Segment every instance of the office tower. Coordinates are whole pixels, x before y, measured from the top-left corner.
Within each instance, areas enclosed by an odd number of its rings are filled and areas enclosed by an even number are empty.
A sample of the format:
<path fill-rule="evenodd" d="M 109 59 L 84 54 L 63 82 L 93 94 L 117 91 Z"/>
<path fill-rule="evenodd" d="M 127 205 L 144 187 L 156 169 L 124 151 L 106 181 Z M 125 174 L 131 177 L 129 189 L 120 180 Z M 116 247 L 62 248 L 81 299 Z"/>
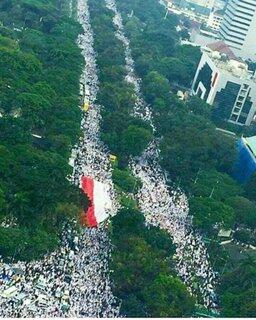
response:
<path fill-rule="evenodd" d="M 203 52 L 202 56 L 195 75 L 192 87 L 192 94 L 197 95 L 206 102 L 214 107 L 213 113 L 215 118 L 221 121 L 227 121 L 237 125 L 250 125 L 254 118 L 256 110 L 256 81 L 254 73 L 248 70 L 247 64 L 238 60 L 228 46 L 223 42 L 220 41 L 213 44 L 208 45 L 207 51 Z"/>
<path fill-rule="evenodd" d="M 225 10 L 223 21 L 220 28 L 220 34 L 221 38 L 225 41 L 225 43 L 232 47 L 234 52 L 239 56 L 246 59 L 256 60 L 256 0 L 229 0 Z"/>

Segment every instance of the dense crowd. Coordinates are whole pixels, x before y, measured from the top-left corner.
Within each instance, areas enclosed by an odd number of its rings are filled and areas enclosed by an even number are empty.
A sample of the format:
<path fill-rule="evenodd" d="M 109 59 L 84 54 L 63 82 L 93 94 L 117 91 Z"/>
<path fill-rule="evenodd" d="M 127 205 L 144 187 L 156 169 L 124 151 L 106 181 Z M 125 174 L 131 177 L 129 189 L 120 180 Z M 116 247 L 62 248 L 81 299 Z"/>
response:
<path fill-rule="evenodd" d="M 214 288 L 216 285 L 216 275 L 211 268 L 205 246 L 200 235 L 192 229 L 191 220 L 188 219 L 188 203 L 185 195 L 179 191 L 170 190 L 167 185 L 165 175 L 158 163 L 158 155 L 159 153 L 157 141 L 153 141 L 141 157 L 132 160 L 130 165 L 135 176 L 141 179 L 143 186 L 136 196 L 141 210 L 144 213 L 147 223 L 161 228 L 168 231 L 177 247 L 175 256 L 177 273 L 188 287 L 191 293 L 195 293 L 198 297 L 202 297 L 205 306 L 215 310 L 217 306 L 217 300 Z M 128 39 L 125 35 L 121 14 L 118 12 L 115 0 L 105 0 L 107 8 L 111 10 L 114 14 L 113 22 L 117 29 L 116 34 L 117 38 L 122 42 L 125 49 L 126 65 L 127 72 L 126 81 L 134 85 L 134 90 L 137 98 L 134 115 L 140 117 L 151 124 L 154 129 L 150 108 L 142 98 L 140 87 L 141 80 L 135 75 L 134 64 Z"/>
<path fill-rule="evenodd" d="M 103 225 L 97 229 L 85 229 L 77 231 L 72 226 L 65 226 L 63 233 L 63 239 L 59 249 L 39 261 L 11 263 L 7 264 L 0 260 L 0 317 L 114 317 L 119 316 L 120 302 L 112 295 L 109 274 L 108 262 L 111 252 L 106 229 Z M 148 224 L 158 226 L 168 231 L 177 245 L 177 249 L 175 257 L 177 261 L 176 267 L 178 273 L 192 292 L 200 292 L 203 297 L 205 305 L 215 309 L 216 297 L 214 291 L 216 277 L 208 262 L 208 257 L 200 235 L 194 232 L 188 220 L 188 206 L 186 196 L 178 191 L 168 190 L 165 177 L 158 163 L 158 151 L 157 142 L 153 141 L 141 157 L 132 160 L 130 164 L 135 176 L 141 179 L 143 186 L 137 195 L 138 202 Z M 95 103 L 98 90 L 98 85 L 96 57 L 93 47 L 93 35 L 90 24 L 89 10 L 86 0 L 78 0 L 78 20 L 82 25 L 84 32 L 78 37 L 78 42 L 85 60 L 85 66 L 81 79 L 81 105 L 88 104 L 88 110 L 84 112 L 81 124 L 83 135 L 73 150 L 70 161 L 74 169 L 70 180 L 76 185 L 80 186 L 81 176 L 85 175 L 107 184 L 110 192 L 113 205 L 110 214 L 115 214 L 118 209 L 113 183 L 111 178 L 112 174 L 108 151 L 99 138 L 100 122 L 100 106 Z M 140 117 L 149 122 L 154 129 L 150 108 L 143 99 L 140 90 L 140 79 L 136 76 L 129 41 L 124 33 L 122 19 L 113 0 L 106 0 L 107 7 L 115 13 L 113 22 L 117 28 L 116 36 L 124 43 L 127 74 L 126 78 L 127 82 L 133 84 L 136 96 L 134 115 Z"/>
<path fill-rule="evenodd" d="M 192 229 L 191 220 L 187 218 L 189 210 L 187 200 L 184 194 L 178 191 L 170 190 L 167 186 L 165 177 L 158 163 L 158 155 L 156 151 L 156 142 L 152 143 L 140 158 L 134 159 L 131 165 L 134 175 L 142 180 L 143 185 L 137 196 L 140 207 L 145 216 L 147 223 L 161 228 L 167 231 L 171 236 L 177 248 L 175 255 L 177 273 L 188 287 L 192 293 L 195 293 L 198 297 L 202 296 L 204 305 L 215 310 L 217 306 L 216 301 L 216 295 L 214 291 L 216 284 L 216 275 L 213 271 L 208 261 L 208 255 L 200 235 Z"/>
<path fill-rule="evenodd" d="M 113 296 L 111 291 L 108 266 L 108 260 L 110 253 L 110 247 L 106 231 L 102 229 L 86 229 L 80 234 L 73 229 L 67 227 L 63 235 L 62 243 L 60 249 L 46 256 L 41 260 L 27 263 L 21 262 L 10 264 L 0 261 L 0 279 L 1 287 L 0 310 L 1 317 L 114 317 L 118 315 L 119 311 L 119 304 Z"/>
<path fill-rule="evenodd" d="M 110 256 L 110 246 L 106 230 L 104 226 L 97 229 L 84 229 L 79 231 L 67 226 L 64 230 L 62 243 L 59 250 L 47 255 L 39 261 L 13 263 L 9 264 L 0 261 L 0 317 L 115 317 L 119 315 L 120 303 L 112 294 L 109 275 L 108 260 Z M 74 166 L 73 174 L 70 178 L 76 185 L 80 184 L 81 176 L 85 175 L 108 184 L 113 201 L 113 209 L 110 214 L 115 214 L 118 207 L 115 198 L 114 190 L 111 178 L 111 167 L 109 162 L 108 153 L 98 136 L 99 132 L 100 108 L 95 102 L 98 89 L 98 82 L 95 55 L 93 48 L 93 36 L 90 24 L 89 12 L 86 0 L 78 0 L 78 19 L 85 32 L 78 37 L 78 44 L 82 50 L 82 54 L 85 60 L 85 67 L 81 79 L 81 93 L 82 103 L 88 103 L 90 107 L 83 115 L 81 126 L 83 133 L 78 145 L 73 149 L 70 164 Z"/>

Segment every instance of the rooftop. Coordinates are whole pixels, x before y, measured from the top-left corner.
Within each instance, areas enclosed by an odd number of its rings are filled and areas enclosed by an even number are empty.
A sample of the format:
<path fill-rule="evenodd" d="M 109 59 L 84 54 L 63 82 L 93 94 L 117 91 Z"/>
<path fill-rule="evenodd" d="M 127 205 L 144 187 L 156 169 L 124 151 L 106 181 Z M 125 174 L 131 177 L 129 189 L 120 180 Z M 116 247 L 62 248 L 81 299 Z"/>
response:
<path fill-rule="evenodd" d="M 232 230 L 231 229 L 227 230 L 221 229 L 218 234 L 219 237 L 223 237 L 228 238 L 231 236 Z"/>
<path fill-rule="evenodd" d="M 212 51 L 216 51 L 222 54 L 224 54 L 230 59 L 240 61 L 235 55 L 232 50 L 231 50 L 227 44 L 222 41 L 216 41 L 218 42 L 211 43 L 206 46 L 212 50 Z"/>
<path fill-rule="evenodd" d="M 256 136 L 251 136 L 253 137 L 249 137 L 245 138 L 245 137 L 242 138 L 244 142 L 250 150 L 254 156 L 255 158 L 256 156 Z"/>
<path fill-rule="evenodd" d="M 215 11 L 214 14 L 214 15 L 223 16 L 225 11 L 226 10 L 220 9 L 219 9 Z"/>
<path fill-rule="evenodd" d="M 253 71 L 249 71 L 247 63 L 243 61 L 236 57 L 232 51 L 223 41 L 218 41 L 213 43 L 208 44 L 201 50 L 207 53 L 207 54 L 218 68 L 230 74 L 234 77 L 244 80 L 248 80 L 252 81 L 256 84 L 256 78 Z"/>

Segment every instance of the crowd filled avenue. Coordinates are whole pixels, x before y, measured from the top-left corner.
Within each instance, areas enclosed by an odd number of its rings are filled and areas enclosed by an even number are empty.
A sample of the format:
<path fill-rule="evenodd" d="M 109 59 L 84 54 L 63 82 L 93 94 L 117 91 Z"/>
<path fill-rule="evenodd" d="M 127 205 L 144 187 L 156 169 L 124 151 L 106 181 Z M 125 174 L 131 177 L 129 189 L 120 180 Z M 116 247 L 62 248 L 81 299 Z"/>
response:
<path fill-rule="evenodd" d="M 21 262 L 10 264 L 0 262 L 1 283 L 0 302 L 0 316 L 5 317 L 114 317 L 119 315 L 120 302 L 114 297 L 111 291 L 111 285 L 109 275 L 108 260 L 110 256 L 110 246 L 106 230 L 103 226 L 96 229 L 87 228 L 78 233 L 68 226 L 63 235 L 63 242 L 60 249 L 45 257 L 41 260 L 27 263 Z M 82 50 L 82 54 L 85 60 L 85 67 L 81 79 L 81 92 L 83 99 L 83 103 L 90 103 L 90 109 L 84 115 L 81 126 L 83 131 L 83 136 L 80 140 L 78 145 L 74 148 L 70 162 L 74 167 L 73 176 L 69 178 L 77 185 L 80 185 L 81 176 L 85 175 L 103 182 L 107 184 L 113 203 L 110 214 L 114 214 L 118 207 L 116 203 L 113 185 L 111 179 L 111 169 L 107 151 L 98 138 L 100 114 L 100 107 L 94 104 L 98 88 L 98 82 L 95 55 L 93 48 L 93 36 L 90 24 L 89 11 L 86 0 L 78 0 L 78 19 L 85 32 L 79 36 L 78 44 Z"/>
<path fill-rule="evenodd" d="M 147 223 L 161 228 L 168 231 L 177 247 L 175 258 L 177 262 L 176 267 L 177 272 L 181 278 L 188 287 L 190 291 L 198 295 L 198 297 L 202 296 L 204 305 L 209 308 L 215 310 L 217 306 L 217 301 L 214 289 L 216 282 L 216 275 L 213 271 L 208 261 L 208 256 L 204 245 L 201 236 L 192 229 L 192 225 L 187 218 L 189 210 L 187 200 L 185 195 L 179 191 L 169 190 L 166 181 L 165 176 L 158 163 L 158 155 L 159 153 L 157 141 L 153 141 L 145 151 L 141 157 L 132 160 L 130 165 L 135 176 L 141 179 L 143 184 L 142 189 L 137 193 L 137 198 L 141 211 L 144 213 Z M 136 75 L 134 71 L 134 64 L 128 40 L 124 33 L 124 28 L 121 15 L 116 6 L 115 0 L 105 0 L 107 8 L 111 10 L 114 14 L 113 22 L 117 29 L 116 34 L 117 38 L 122 42 L 125 49 L 126 64 L 127 74 L 126 78 L 127 82 L 133 84 L 137 102 L 135 108 L 134 115 L 138 116 L 151 123 L 154 129 L 152 116 L 150 108 L 142 98 L 140 87 L 141 80 Z"/>
<path fill-rule="evenodd" d="M 208 256 L 204 245 L 201 236 L 193 230 L 191 223 L 187 218 L 189 210 L 187 200 L 184 194 L 177 191 L 173 191 L 169 190 L 166 184 L 165 178 L 158 164 L 154 141 L 145 152 L 141 158 L 135 159 L 131 165 L 134 175 L 140 178 L 143 183 L 142 189 L 138 193 L 137 197 L 141 210 L 145 215 L 146 220 L 149 224 L 160 227 L 169 233 L 177 247 L 175 256 L 177 273 L 188 287 L 192 293 L 196 293 L 198 297 L 202 296 L 205 306 L 215 309 L 217 307 L 216 302 L 216 296 L 214 289 L 216 282 L 216 275 L 213 271 L 208 261 Z"/>
<path fill-rule="evenodd" d="M 114 0 L 106 0 L 106 4 L 107 8 L 113 11 L 114 15 L 113 22 L 116 27 L 116 37 L 123 43 L 125 50 L 125 61 L 126 65 L 125 65 L 127 73 L 126 77 L 126 81 L 134 86 L 134 90 L 136 94 L 135 106 L 133 111 L 134 115 L 148 121 L 154 130 L 153 122 L 152 124 L 152 118 L 151 111 L 149 107 L 145 102 L 141 94 L 140 89 L 140 80 L 137 76 L 134 69 L 134 63 L 130 47 L 129 39 L 125 35 L 123 27 L 122 19 L 121 15 L 118 11 Z"/>
<path fill-rule="evenodd" d="M 116 317 L 120 316 L 120 301 L 112 294 L 109 273 L 108 261 L 111 255 L 111 246 L 109 242 L 106 226 L 107 222 L 98 228 L 85 228 L 79 231 L 68 225 L 63 230 L 63 238 L 60 248 L 39 261 L 11 263 L 7 264 L 0 260 L 0 316 L 5 317 Z M 170 190 L 167 185 L 165 177 L 158 163 L 158 145 L 156 141 L 152 141 L 141 157 L 130 160 L 130 166 L 135 176 L 141 179 L 143 185 L 136 196 L 141 210 L 144 214 L 148 224 L 160 227 L 169 233 L 177 247 L 175 256 L 177 272 L 192 293 L 200 293 L 206 307 L 216 309 L 216 296 L 214 290 L 216 283 L 216 276 L 209 265 L 207 253 L 200 235 L 194 231 L 191 224 L 188 220 L 188 203 L 185 195 L 178 191 Z M 83 29 L 83 33 L 78 36 L 78 44 L 81 49 L 85 65 L 80 81 L 81 91 L 81 107 L 83 114 L 81 124 L 82 136 L 72 152 L 70 163 L 73 167 L 73 174 L 69 179 L 77 186 L 81 186 L 81 177 L 86 176 L 106 184 L 112 204 L 108 210 L 108 215 L 115 215 L 119 207 L 112 180 L 112 169 L 110 163 L 108 150 L 99 138 L 100 131 L 101 107 L 96 102 L 99 84 L 97 74 L 96 56 L 93 46 L 94 41 L 91 27 L 89 10 L 87 0 L 77 0 L 77 18 Z M 148 121 L 154 130 L 153 120 L 150 108 L 143 99 L 140 89 L 140 79 L 136 76 L 129 41 L 125 35 L 121 16 L 113 0 L 105 0 L 108 9 L 114 12 L 113 22 L 116 27 L 116 36 L 124 44 L 127 75 L 125 80 L 134 86 L 136 101 L 134 109 L 134 115 Z M 74 2 L 70 1 L 70 9 Z"/>
<path fill-rule="evenodd" d="M 107 235 L 104 230 L 88 229 L 84 230 L 81 235 L 76 233 L 71 229 L 67 229 L 63 235 L 63 242 L 61 248 L 51 254 L 46 256 L 41 260 L 28 263 L 19 262 L 14 264 L 6 264 L 1 261 L 1 296 L 0 301 L 1 313 L 1 317 L 103 317 L 114 317 L 118 315 L 119 310 L 119 306 L 111 292 L 108 270 L 109 244 Z"/>

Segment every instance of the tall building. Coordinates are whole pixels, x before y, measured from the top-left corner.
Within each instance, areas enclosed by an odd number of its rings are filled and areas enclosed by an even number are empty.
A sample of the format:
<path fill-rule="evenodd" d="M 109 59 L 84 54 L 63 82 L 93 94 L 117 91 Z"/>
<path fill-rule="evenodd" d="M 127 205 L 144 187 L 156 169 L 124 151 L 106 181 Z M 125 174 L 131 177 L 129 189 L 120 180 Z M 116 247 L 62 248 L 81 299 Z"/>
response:
<path fill-rule="evenodd" d="M 247 64 L 238 60 L 234 54 L 224 42 L 219 41 L 208 45 L 208 47 L 203 53 L 194 78 L 192 86 L 192 94 L 197 95 L 206 102 L 214 107 L 214 115 L 218 120 L 230 122 L 239 125 L 250 125 L 254 119 L 256 111 L 256 81 L 255 74 L 248 70 Z"/>
<path fill-rule="evenodd" d="M 248 58 L 255 61 L 256 59 L 256 0 L 229 0 L 225 10 L 225 12 L 222 23 L 220 29 L 220 35 L 224 42 L 234 49 L 234 52 L 239 56 L 246 59 Z"/>

